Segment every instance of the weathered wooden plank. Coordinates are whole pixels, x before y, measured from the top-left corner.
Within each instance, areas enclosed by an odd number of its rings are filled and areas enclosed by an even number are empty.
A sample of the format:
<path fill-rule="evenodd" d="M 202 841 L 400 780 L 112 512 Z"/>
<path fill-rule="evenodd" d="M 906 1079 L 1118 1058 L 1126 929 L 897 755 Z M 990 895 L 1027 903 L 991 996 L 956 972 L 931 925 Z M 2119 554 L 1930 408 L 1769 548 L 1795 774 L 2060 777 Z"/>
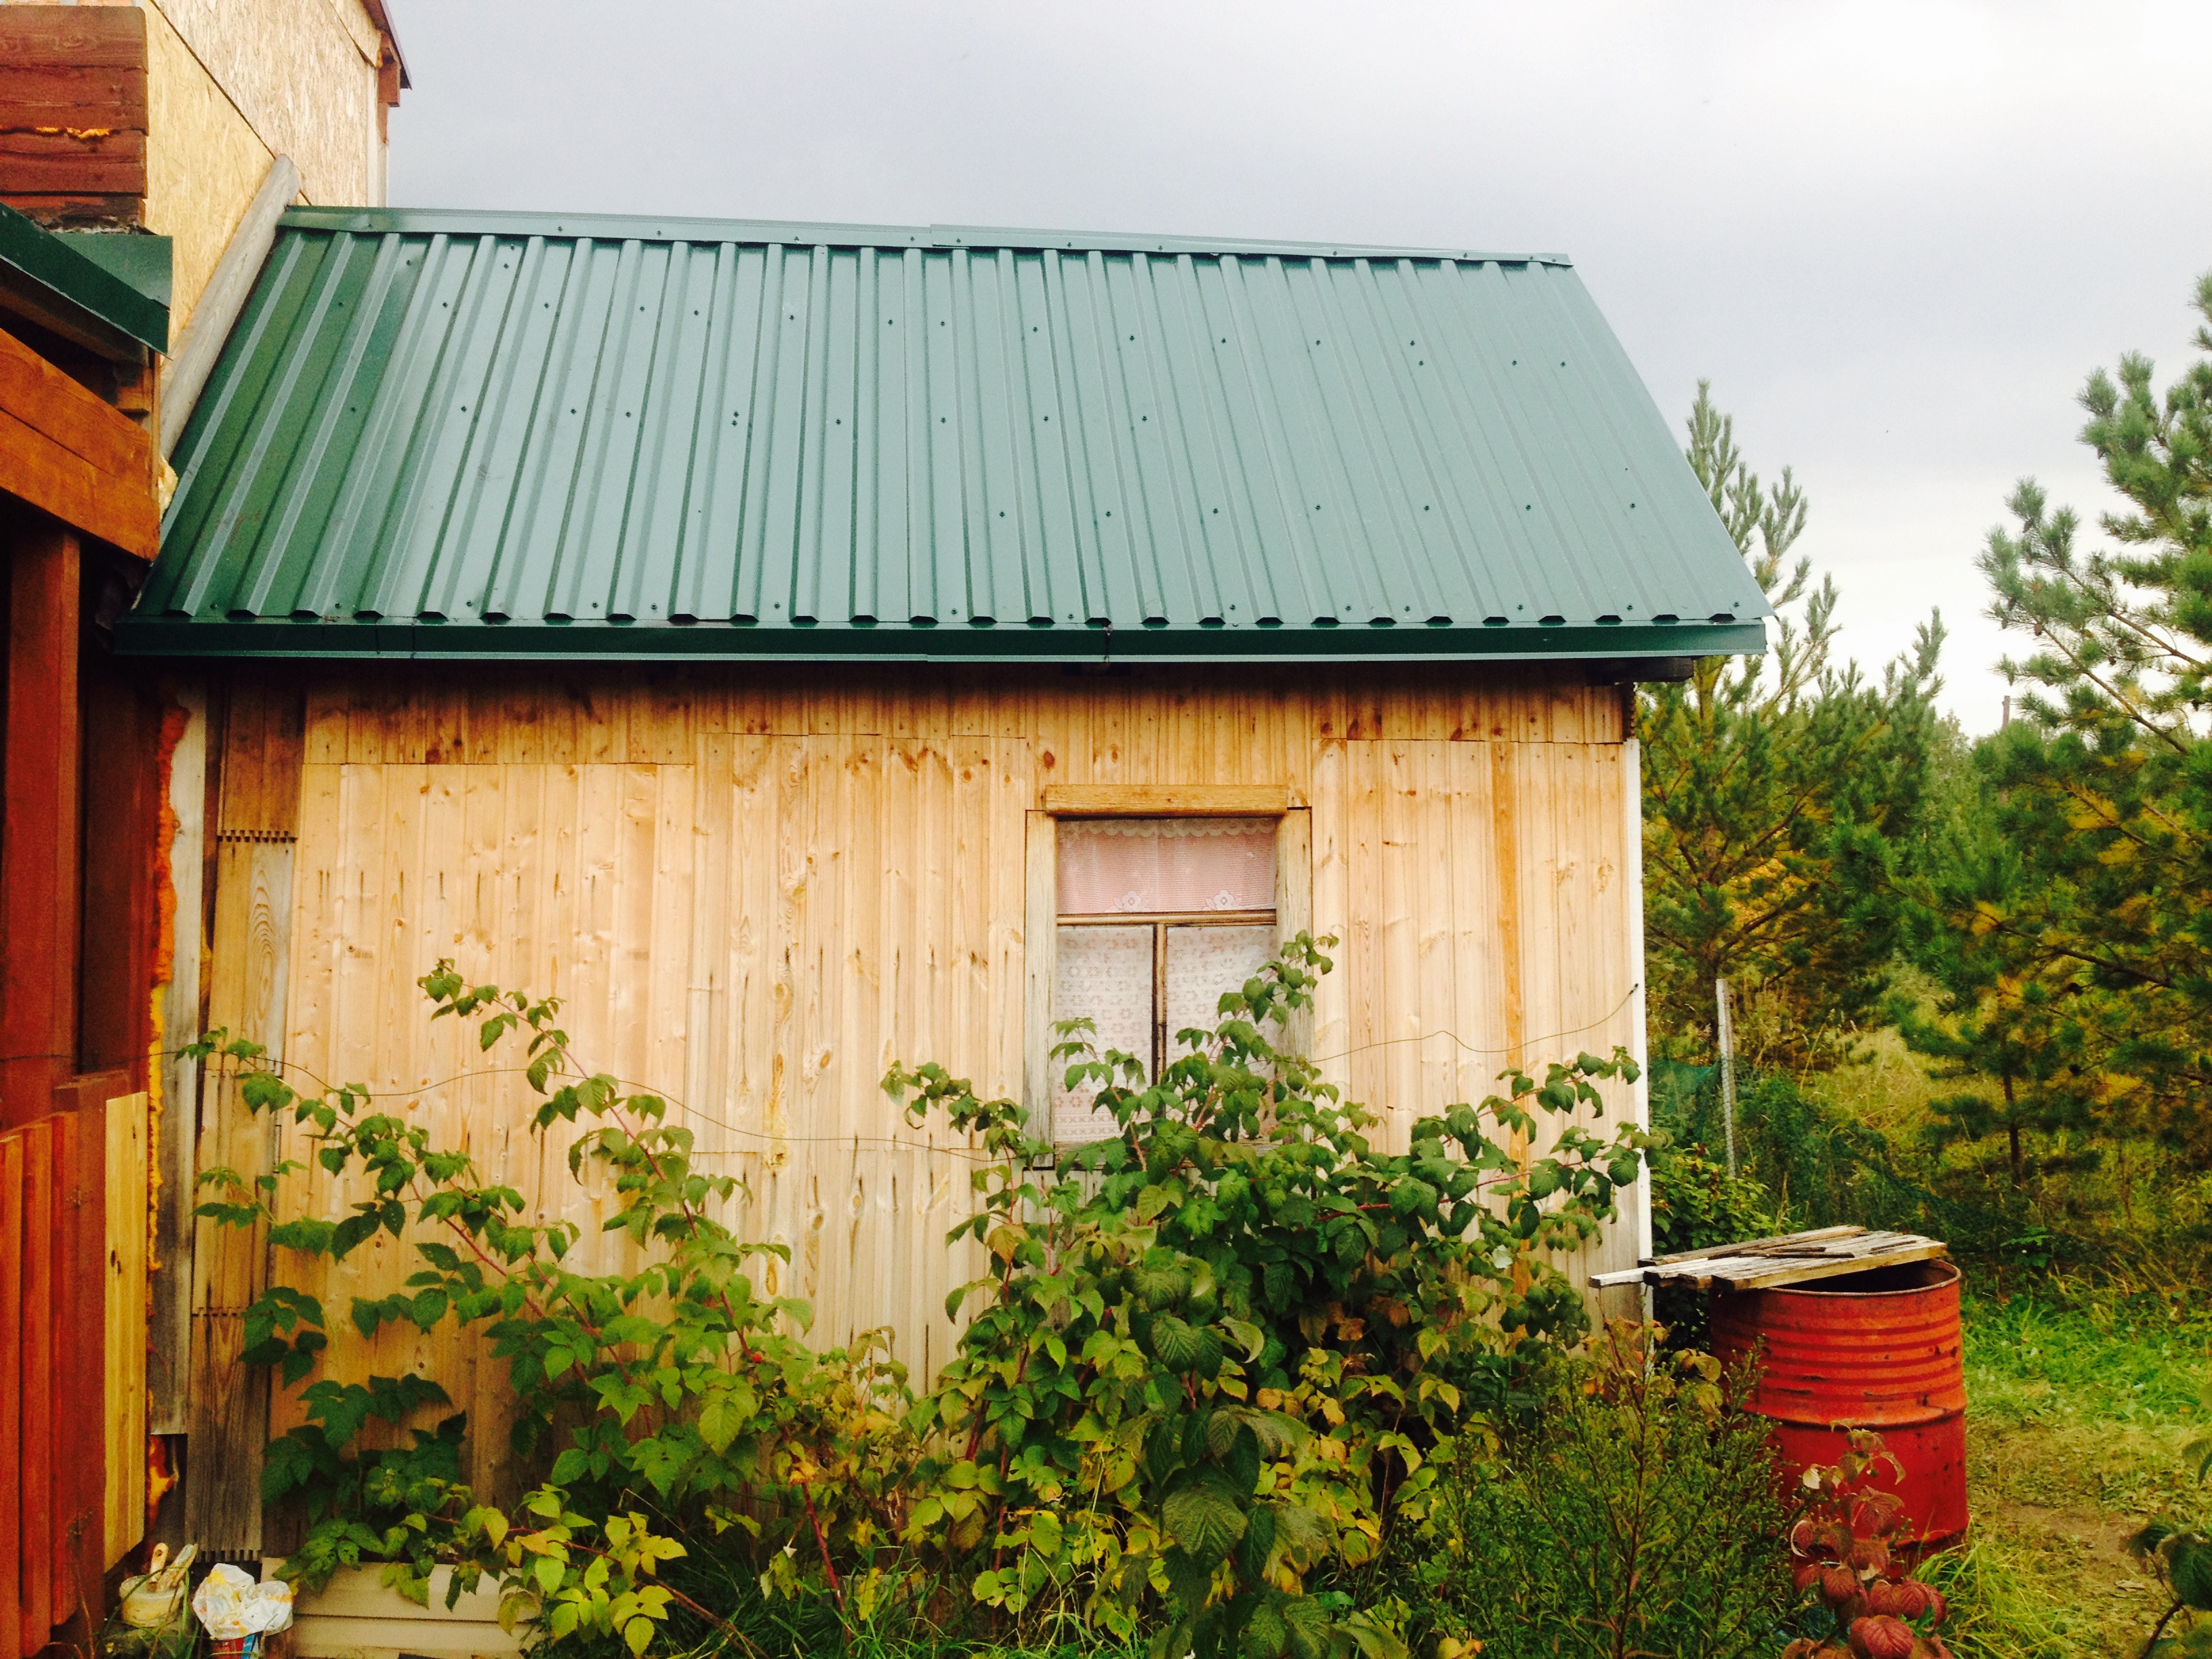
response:
<path fill-rule="evenodd" d="M 1398 1034 L 1388 1015 L 1388 975 L 1382 939 L 1393 919 L 1387 902 L 1376 903 L 1376 896 L 1385 889 L 1383 754 L 1376 742 L 1346 743 L 1346 842 L 1352 882 L 1339 971 L 1346 976 L 1351 1017 L 1351 1089 L 1353 1098 L 1371 1103 L 1382 1101 L 1389 1086 L 1389 1040 Z"/>
<path fill-rule="evenodd" d="M 17 1132 L 24 1161 L 21 1221 L 22 1299 L 19 1484 L 21 1553 L 11 1569 L 18 1575 L 17 1601 L 21 1650 L 33 1655 L 46 1645 L 57 1612 L 52 1594 L 55 1564 L 62 1555 L 52 1522 L 57 1487 L 54 1458 L 57 1418 L 55 1304 L 59 1290 L 56 1246 L 58 1224 L 55 1120 L 50 1117 Z"/>
<path fill-rule="evenodd" d="M 223 736 L 218 833 L 227 837 L 289 837 L 295 834 L 301 771 L 306 751 L 306 696 L 303 685 L 283 671 L 241 670 L 232 679 Z"/>
<path fill-rule="evenodd" d="M 1677 1282 L 1687 1282 L 1698 1289 L 1724 1288 L 1740 1291 L 1791 1285 L 1946 1256 L 1948 1247 L 1934 1240 L 1916 1245 L 1899 1247 L 1863 1256 L 1784 1263 L 1773 1261 L 1712 1264 L 1703 1272 L 1668 1276 Z"/>
<path fill-rule="evenodd" d="M 0 490 L 15 495 L 90 536 L 150 561 L 158 549 L 158 521 L 150 489 L 140 479 L 119 480 L 73 453 L 40 428 L 35 420 L 52 411 L 38 411 L 28 420 L 11 409 L 0 406 Z"/>
<path fill-rule="evenodd" d="M 1453 1098 L 1474 1102 L 1488 1096 L 1505 1060 L 1506 1040 L 1501 1018 L 1508 969 L 1501 957 L 1496 925 L 1498 909 L 1498 869 L 1492 854 L 1491 758 L 1485 744 L 1449 741 L 1443 747 L 1441 775 L 1436 786 L 1442 798 L 1442 819 L 1434 832 L 1445 842 L 1449 873 L 1449 946 L 1455 988 Z"/>
<path fill-rule="evenodd" d="M 732 740 L 732 839 L 722 854 L 732 870 L 733 919 L 724 951 L 732 1006 L 730 1021 L 735 1045 L 729 1082 L 722 1095 L 733 1124 L 748 1133 L 754 1153 L 778 1113 L 785 1060 L 776 1046 L 779 986 L 786 934 L 778 896 L 782 816 L 781 744 L 767 737 L 746 736 Z"/>
<path fill-rule="evenodd" d="M 726 735 L 717 733 L 695 737 L 690 878 L 694 899 L 691 934 L 685 957 L 688 975 L 684 1062 L 684 1119 L 702 1158 L 727 1155 L 734 1140 L 728 1121 L 732 1107 L 726 1085 L 732 1072 L 729 1046 L 732 1010 L 728 979 L 732 916 L 734 801 L 732 742 Z"/>
<path fill-rule="evenodd" d="M 146 1498 L 146 1384 L 149 1213 L 147 1181 L 148 1094 L 140 1092 L 109 1100 L 105 1116 L 106 1254 L 103 1364 L 106 1488 L 103 1565 L 112 1565 L 143 1535 Z"/>
<path fill-rule="evenodd" d="M 101 480 L 143 492 L 149 489 L 151 447 L 145 428 L 11 335 L 0 331 L 0 406 L 67 454 L 85 464 Z M 102 534 L 96 527 L 72 519 L 94 534 Z M 143 545 L 125 549 L 150 557 Z"/>
<path fill-rule="evenodd" d="M 1842 1226 L 1729 1244 L 1672 1255 L 1629 1268 L 1592 1276 L 1589 1283 L 1599 1288 L 1636 1283 L 1674 1282 L 1701 1289 L 1723 1288 L 1742 1290 L 1777 1286 L 1931 1259 L 1948 1254 L 1944 1243 L 1923 1236 Z"/>
<path fill-rule="evenodd" d="M 0 936 L 7 945 L 0 957 L 0 1127 L 30 1123 L 52 1111 L 55 1083 L 76 1057 L 80 790 L 78 660 L 82 574 L 78 537 L 64 526 L 26 517 L 15 525 L 11 562 L 0 575 L 8 584 L 3 744 L 0 744 Z"/>
<path fill-rule="evenodd" d="M 57 1552 L 52 1602 L 58 1624 L 97 1598 L 91 1575 L 107 1565 L 100 1558 L 106 1475 L 101 1426 L 105 1273 L 100 1255 L 106 1242 L 105 1101 L 128 1088 L 128 1073 L 118 1070 L 88 1089 L 82 1079 L 71 1093 L 70 1106 L 54 1120 L 58 1142 L 56 1396 L 54 1462 L 57 1488 L 52 1524 Z"/>
<path fill-rule="evenodd" d="M 26 1488 L 22 1438 L 26 1347 L 25 1304 L 28 1224 L 25 1137 L 20 1133 L 0 1133 L 0 1659 L 15 1659 L 36 1649 L 24 1644 L 21 1565 L 28 1551 L 22 1528 L 23 1497 Z"/>
<path fill-rule="evenodd" d="M 1640 744 L 1631 734 L 1619 750 L 1619 775 L 1615 786 L 1615 806 L 1621 823 L 1622 914 L 1619 927 L 1625 945 L 1626 972 L 1632 984 L 1627 1043 L 1639 1071 L 1632 1101 L 1635 1121 L 1643 1128 L 1650 1128 L 1650 1062 L 1647 1020 L 1648 995 L 1643 872 L 1643 831 Z M 1650 1256 L 1654 1246 L 1651 1173 L 1648 1159 L 1638 1167 L 1635 1216 L 1637 1256 Z M 1624 727 L 1634 693 L 1631 687 L 1620 717 Z"/>
<path fill-rule="evenodd" d="M 241 1231 L 201 1221 L 195 1242 L 190 1431 L 194 1456 L 185 1505 L 187 1532 L 211 1551 L 260 1548 L 259 1461 L 268 1425 L 267 1375 L 242 1366 L 243 1311 L 266 1285 L 268 1247 L 260 1230 Z M 294 848 L 288 825 L 296 820 L 297 776 L 274 744 L 256 752 L 259 765 L 232 768 L 236 734 L 225 752 L 224 822 L 264 825 L 281 818 L 287 830 L 258 828 L 225 836 L 218 845 L 210 1023 L 267 1049 L 269 1064 L 283 1065 L 290 1031 L 285 1014 L 294 919 Z M 270 1167 L 270 1128 L 255 1118 L 239 1093 L 233 1066 L 211 1068 L 198 1152 L 198 1169 L 231 1168 L 250 1179 Z M 289 778 L 293 799 L 288 805 L 270 798 Z M 266 724 L 247 726 L 246 742 L 267 738 Z"/>
<path fill-rule="evenodd" d="M 920 830 L 920 757 L 916 743 L 908 738 L 891 738 L 884 745 L 882 769 L 882 874 L 878 892 L 882 915 L 878 949 L 882 957 L 878 990 L 878 1018 L 884 1070 L 891 1062 L 906 1063 L 915 1058 L 911 1050 L 921 1034 L 916 1011 L 922 980 L 915 838 Z"/>
<path fill-rule="evenodd" d="M 1426 784 L 1422 774 L 1425 746 L 1403 740 L 1372 744 L 1375 828 L 1373 854 L 1381 902 L 1374 943 L 1370 1042 L 1376 1043 L 1374 1074 L 1380 1086 L 1367 1103 L 1382 1115 L 1384 1146 L 1395 1152 L 1407 1146 L 1411 1124 L 1422 1110 L 1431 1033 L 1450 1028 L 1442 1003 L 1450 987 L 1446 975 L 1427 975 L 1421 949 L 1425 857 L 1419 828 Z"/>
<path fill-rule="evenodd" d="M 33 214 L 51 204 L 46 198 L 106 198 L 106 216 L 136 222 L 146 192 L 148 107 L 146 20 L 133 7 L 12 6 L 0 9 L 0 198 Z"/>
<path fill-rule="evenodd" d="M 159 1097 L 149 1131 L 148 1164 L 155 1193 L 149 1307 L 147 1402 L 149 1433 L 172 1434 L 185 1431 L 191 1303 L 191 1249 L 200 1066 L 175 1051 L 199 1035 L 207 853 L 207 697 L 204 685 L 195 681 L 179 685 L 171 719 L 184 718 L 170 753 L 165 817 L 172 827 L 167 860 L 169 894 L 167 975 L 160 989 L 161 1044 L 169 1057 L 158 1066 Z"/>
<path fill-rule="evenodd" d="M 1348 826 L 1347 745 L 1335 742 L 1317 742 L 1312 768 L 1310 830 L 1313 862 L 1312 913 L 1315 936 L 1338 941 L 1328 951 L 1340 970 L 1325 976 L 1315 993 L 1313 1054 L 1327 1081 L 1341 1089 L 1349 1084 L 1352 1025 L 1344 964 L 1353 894 Z"/>
<path fill-rule="evenodd" d="M 1522 928 L 1524 870 L 1521 846 L 1523 828 L 1522 793 L 1519 785 L 1520 745 L 1511 742 L 1490 744 L 1492 824 L 1491 845 L 1498 906 L 1496 932 L 1502 976 L 1504 1063 L 1511 1066 L 1525 1064 L 1523 1044 L 1527 1031 L 1526 968 Z M 1516 1156 L 1525 1151 L 1525 1145 L 1516 1147 Z"/>
<path fill-rule="evenodd" d="M 1278 937 L 1285 942 L 1314 930 L 1312 830 L 1312 809 L 1302 807 L 1285 811 L 1278 822 L 1276 839 L 1276 883 L 1274 897 Z M 1290 1052 L 1312 1055 L 1314 1038 L 1314 1009 L 1310 1006 L 1291 1012 L 1285 1023 L 1280 1041 Z"/>

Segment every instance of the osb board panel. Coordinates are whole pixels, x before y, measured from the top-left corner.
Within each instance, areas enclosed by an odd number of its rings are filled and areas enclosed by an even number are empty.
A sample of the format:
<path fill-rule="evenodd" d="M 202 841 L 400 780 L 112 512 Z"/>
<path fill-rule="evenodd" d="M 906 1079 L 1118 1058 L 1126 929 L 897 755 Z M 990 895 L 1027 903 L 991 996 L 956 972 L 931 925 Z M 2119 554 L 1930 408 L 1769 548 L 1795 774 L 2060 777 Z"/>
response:
<path fill-rule="evenodd" d="M 159 10 L 250 128 L 272 152 L 289 155 L 300 168 L 303 196 L 315 204 L 379 205 L 371 156 L 378 137 L 376 37 L 360 0 L 266 0 L 251 6 L 222 0 L 155 0 Z M 166 141 L 157 128 L 155 146 Z"/>
<path fill-rule="evenodd" d="M 284 1052 L 305 1078 L 364 1082 L 477 1157 L 484 1177 L 521 1190 L 535 1218 L 578 1222 L 587 1262 L 619 1267 L 627 1248 L 599 1232 L 611 1194 L 568 1177 L 564 1146 L 532 1135 L 529 1097 L 511 1074 L 485 1074 L 467 1030 L 428 1020 L 416 979 L 447 955 L 470 977 L 559 995 L 579 1058 L 668 1098 L 708 1164 L 745 1181 L 729 1218 L 741 1234 L 788 1248 L 791 1264 L 760 1263 L 761 1288 L 808 1299 L 823 1343 L 889 1326 L 898 1357 L 926 1377 L 951 1352 L 944 1294 L 980 1269 L 940 1242 L 969 1208 L 970 1149 L 902 1120 L 878 1088 L 891 1061 L 936 1059 L 992 1094 L 1022 1089 L 1025 826 L 1046 786 L 1118 781 L 1285 785 L 1310 803 L 1314 929 L 1341 938 L 1315 1024 L 1314 1050 L 1401 1144 L 1414 1117 L 1492 1091 L 1504 1066 L 1631 1040 L 1618 694 L 1609 690 L 1343 674 L 1060 678 L 943 674 L 924 692 L 888 676 L 721 673 L 526 677 L 512 671 L 406 696 L 343 678 L 307 687 Z M 493 1364 L 445 1331 L 382 1336 L 368 1369 L 432 1368 L 477 1425 L 475 1479 L 503 1484 L 505 1393 Z M 417 1264 L 405 1242 L 380 1239 L 312 1288 L 332 1308 L 395 1288 Z M 1626 1218 L 1609 1243 L 1564 1266 L 1583 1275 L 1633 1260 L 1634 1224 Z M 361 1194 L 315 1172 L 304 1198 L 336 1207 Z"/>
<path fill-rule="evenodd" d="M 276 153 L 233 102 L 159 6 L 147 6 L 150 144 L 146 159 L 145 222 L 150 231 L 173 238 L 170 339 L 181 341 L 196 303 Z"/>

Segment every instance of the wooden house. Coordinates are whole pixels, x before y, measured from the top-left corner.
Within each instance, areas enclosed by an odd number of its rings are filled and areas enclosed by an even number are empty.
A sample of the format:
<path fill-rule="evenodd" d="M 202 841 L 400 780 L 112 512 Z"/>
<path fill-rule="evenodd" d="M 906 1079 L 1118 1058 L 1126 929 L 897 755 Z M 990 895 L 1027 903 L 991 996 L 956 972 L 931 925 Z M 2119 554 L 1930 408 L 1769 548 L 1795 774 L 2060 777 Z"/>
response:
<path fill-rule="evenodd" d="M 189 1212 L 196 1126 L 191 1069 L 163 1063 L 164 1030 L 198 1029 L 203 718 L 198 683 L 114 654 L 112 630 L 152 564 L 168 478 L 164 459 L 257 275 L 278 213 L 295 197 L 348 203 L 381 199 L 384 116 L 405 80 L 381 0 L 281 0 L 248 8 L 187 0 L 88 0 L 84 4 L 0 3 L 0 1659 L 61 1645 L 88 1652 L 119 1563 L 138 1545 L 169 1465 L 185 1423 L 191 1259 L 167 1247 Z"/>
<path fill-rule="evenodd" d="M 810 1299 L 820 1341 L 889 1326 L 900 1358 L 927 1376 L 951 1351 L 945 1291 L 975 1271 L 942 1243 L 969 1205 L 968 1147 L 905 1123 L 878 1088 L 891 1061 L 936 1060 L 1083 1140 L 1096 1128 L 1046 1062 L 1049 1023 L 1081 1012 L 1141 1054 L 1297 929 L 1340 940 L 1304 1041 L 1389 1127 L 1490 1090 L 1504 1066 L 1642 1042 L 1638 797 L 1632 688 L 1700 654 L 1762 648 L 1764 600 L 1573 269 L 1557 257 L 927 229 L 313 210 L 290 212 L 180 445 L 161 560 L 118 638 L 206 683 L 213 1022 L 253 1036 L 305 1079 L 360 1082 L 421 1114 L 546 1214 L 594 1224 L 609 1202 L 527 1131 L 527 1096 L 429 1024 L 415 979 L 445 956 L 473 977 L 561 995 L 580 1056 L 668 1098 L 709 1158 L 745 1182 L 736 1224 L 792 1251 L 775 1290 Z M 431 1368 L 472 1414 L 477 1478 L 500 1477 L 501 1379 L 480 1352 L 386 1329 L 375 1369 Z M 286 1418 L 237 1376 L 204 1452 L 240 1471 L 215 1546 L 258 1539 L 250 1454 Z M 201 1235 L 204 1329 L 220 1331 L 271 1268 L 264 1252 Z M 397 1285 L 412 1252 L 386 1238 L 319 1285 L 334 1303 Z M 210 1102 L 201 1159 L 245 1167 L 270 1154 L 267 1129 Z M 1632 1212 L 1579 1272 L 1632 1263 L 1649 1218 Z"/>

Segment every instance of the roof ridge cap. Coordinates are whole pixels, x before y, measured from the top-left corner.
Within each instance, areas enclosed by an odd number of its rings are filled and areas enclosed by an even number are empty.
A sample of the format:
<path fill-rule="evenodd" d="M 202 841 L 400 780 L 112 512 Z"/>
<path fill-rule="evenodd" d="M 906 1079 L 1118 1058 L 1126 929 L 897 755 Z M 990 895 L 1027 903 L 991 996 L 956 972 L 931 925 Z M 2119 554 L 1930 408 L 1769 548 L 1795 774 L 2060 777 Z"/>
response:
<path fill-rule="evenodd" d="M 1348 242 L 1308 241 L 944 224 L 921 226 L 475 209 L 297 207 L 285 212 L 284 228 L 368 234 L 456 234 L 527 235 L 751 245 L 821 246 L 977 252 L 1001 249 L 1319 258 L 1412 259 L 1571 266 L 1571 258 L 1560 252 L 1405 246 Z"/>

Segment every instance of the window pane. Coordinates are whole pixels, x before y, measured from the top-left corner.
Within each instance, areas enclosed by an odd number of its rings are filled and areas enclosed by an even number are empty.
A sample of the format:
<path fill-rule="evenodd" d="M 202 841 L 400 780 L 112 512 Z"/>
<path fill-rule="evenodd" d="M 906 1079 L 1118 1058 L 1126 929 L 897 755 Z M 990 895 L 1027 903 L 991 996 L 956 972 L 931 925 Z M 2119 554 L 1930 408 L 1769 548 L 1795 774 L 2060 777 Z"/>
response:
<path fill-rule="evenodd" d="M 1211 1029 L 1218 1023 L 1218 1002 L 1222 994 L 1239 988 L 1276 953 L 1276 929 L 1272 926 L 1170 926 L 1167 937 L 1165 1016 L 1170 1061 L 1189 1052 L 1176 1038 L 1179 1031 L 1194 1027 Z"/>
<path fill-rule="evenodd" d="M 1137 1055 L 1149 1071 L 1152 1023 L 1153 930 L 1148 924 L 1128 927 L 1065 927 L 1058 928 L 1054 1020 L 1088 1016 L 1096 1024 L 1092 1044 L 1102 1054 L 1113 1048 Z M 1090 1082 L 1070 1092 L 1061 1081 L 1066 1065 L 1054 1061 L 1051 1133 L 1056 1145 L 1076 1146 L 1106 1138 L 1115 1133 L 1111 1116 L 1094 1105 L 1099 1085 Z"/>
<path fill-rule="evenodd" d="M 1058 864 L 1059 910 L 1064 915 L 1274 908 L 1276 825 L 1271 819 L 1183 819 L 1064 820 L 1059 827 Z"/>

